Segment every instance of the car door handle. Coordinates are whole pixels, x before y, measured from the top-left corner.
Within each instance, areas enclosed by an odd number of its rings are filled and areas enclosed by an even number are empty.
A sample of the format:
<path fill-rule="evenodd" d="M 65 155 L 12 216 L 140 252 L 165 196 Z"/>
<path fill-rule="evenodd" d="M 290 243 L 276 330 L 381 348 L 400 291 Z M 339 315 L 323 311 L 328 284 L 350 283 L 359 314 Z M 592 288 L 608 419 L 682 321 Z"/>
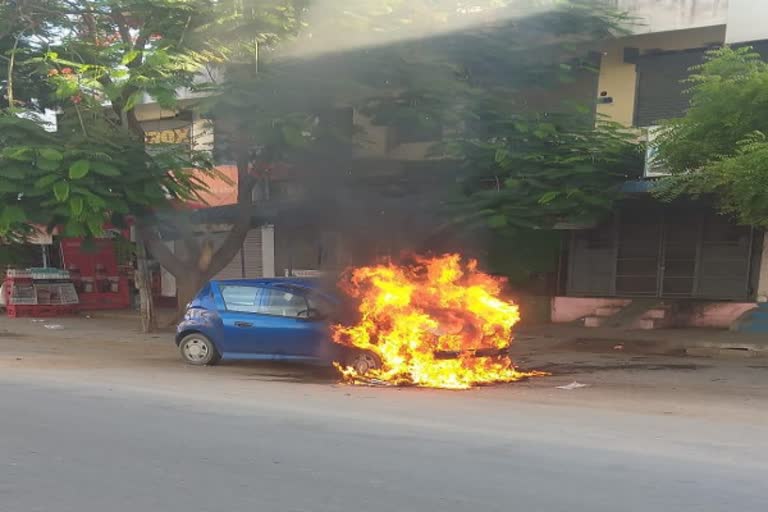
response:
<path fill-rule="evenodd" d="M 247 322 L 237 321 L 233 324 L 237 327 L 246 328 L 254 326 L 252 325 L 254 324 Z"/>

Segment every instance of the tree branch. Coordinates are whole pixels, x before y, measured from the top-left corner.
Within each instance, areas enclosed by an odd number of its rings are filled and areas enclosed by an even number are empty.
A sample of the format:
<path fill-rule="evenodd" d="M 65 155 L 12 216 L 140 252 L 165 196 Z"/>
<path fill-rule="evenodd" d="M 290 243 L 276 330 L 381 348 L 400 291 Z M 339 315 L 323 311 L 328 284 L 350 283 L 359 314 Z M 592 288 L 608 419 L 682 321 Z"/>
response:
<path fill-rule="evenodd" d="M 168 272 L 177 277 L 182 277 L 186 274 L 190 273 L 191 269 L 172 252 L 158 236 L 154 230 L 142 222 L 137 222 L 136 229 L 137 236 L 141 238 L 149 249 L 152 255 Z"/>
<path fill-rule="evenodd" d="M 122 12 L 120 12 L 118 7 L 114 7 L 111 16 L 118 28 L 118 31 L 124 44 L 129 48 L 133 48 L 133 43 L 127 21 L 124 16 Z"/>
<path fill-rule="evenodd" d="M 10 110 L 14 108 L 13 78 L 14 69 L 16 52 L 18 48 L 19 41 L 22 35 L 20 32 L 15 38 L 14 43 L 8 63 L 7 70 L 7 96 Z"/>

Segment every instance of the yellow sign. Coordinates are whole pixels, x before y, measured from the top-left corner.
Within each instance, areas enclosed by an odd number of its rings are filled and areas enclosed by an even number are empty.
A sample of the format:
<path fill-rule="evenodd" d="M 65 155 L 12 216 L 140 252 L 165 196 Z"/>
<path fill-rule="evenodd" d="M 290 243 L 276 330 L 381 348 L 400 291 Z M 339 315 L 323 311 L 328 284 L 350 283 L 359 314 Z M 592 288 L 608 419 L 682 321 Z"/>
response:
<path fill-rule="evenodd" d="M 183 127 L 175 129 L 154 131 L 145 131 L 145 142 L 148 144 L 190 144 L 190 127 Z"/>

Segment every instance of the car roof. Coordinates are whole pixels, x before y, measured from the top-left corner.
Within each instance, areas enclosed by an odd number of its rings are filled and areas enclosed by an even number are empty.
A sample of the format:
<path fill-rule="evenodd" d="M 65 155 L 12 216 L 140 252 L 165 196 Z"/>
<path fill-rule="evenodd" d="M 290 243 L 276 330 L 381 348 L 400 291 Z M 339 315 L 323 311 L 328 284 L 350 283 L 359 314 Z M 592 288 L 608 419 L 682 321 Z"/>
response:
<path fill-rule="evenodd" d="M 320 281 L 312 278 L 302 278 L 288 277 L 286 278 L 269 278 L 245 279 L 210 280 L 212 283 L 228 285 L 257 286 L 269 286 L 277 284 L 296 286 L 311 289 L 321 289 Z"/>

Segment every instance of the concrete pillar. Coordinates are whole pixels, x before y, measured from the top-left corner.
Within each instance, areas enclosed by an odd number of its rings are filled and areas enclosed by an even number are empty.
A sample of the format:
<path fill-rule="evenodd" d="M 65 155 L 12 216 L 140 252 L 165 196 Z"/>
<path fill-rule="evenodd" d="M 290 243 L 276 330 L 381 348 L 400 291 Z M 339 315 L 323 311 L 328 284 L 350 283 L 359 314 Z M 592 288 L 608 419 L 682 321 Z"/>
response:
<path fill-rule="evenodd" d="M 166 297 L 175 297 L 177 289 L 176 284 L 176 278 L 162 266 L 161 268 L 161 296 Z M 171 252 L 175 253 L 175 241 L 166 241 L 165 244 Z"/>
<path fill-rule="evenodd" d="M 261 227 L 261 243 L 262 257 L 263 277 L 275 277 L 275 250 L 274 225 L 265 225 Z"/>
<path fill-rule="evenodd" d="M 762 252 L 760 260 L 759 278 L 758 283 L 757 298 L 758 302 L 768 302 L 768 231 L 764 235 Z"/>

